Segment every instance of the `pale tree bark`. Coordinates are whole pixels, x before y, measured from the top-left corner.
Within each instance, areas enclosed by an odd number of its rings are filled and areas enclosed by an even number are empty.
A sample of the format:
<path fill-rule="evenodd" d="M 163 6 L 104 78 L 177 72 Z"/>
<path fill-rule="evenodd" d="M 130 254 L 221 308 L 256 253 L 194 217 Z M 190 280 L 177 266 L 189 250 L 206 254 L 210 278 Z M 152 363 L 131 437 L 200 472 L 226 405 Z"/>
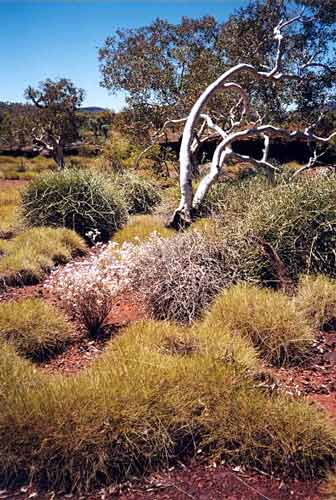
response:
<path fill-rule="evenodd" d="M 288 20 L 283 20 L 275 27 L 273 32 L 274 38 L 277 43 L 274 66 L 267 71 L 260 71 L 252 65 L 241 63 L 229 69 L 205 89 L 192 108 L 185 124 L 180 151 L 180 186 L 181 196 L 180 203 L 170 223 L 174 228 L 180 228 L 191 223 L 194 215 L 199 209 L 212 184 L 216 181 L 224 164 L 230 159 L 247 161 L 266 170 L 270 179 L 276 169 L 268 160 L 271 137 L 283 137 L 290 141 L 298 139 L 317 142 L 329 142 L 336 132 L 325 138 L 317 136 L 313 131 L 315 126 L 311 126 L 302 131 L 291 132 L 285 129 L 262 123 L 263 119 L 259 117 L 256 121 L 248 120 L 251 110 L 250 99 L 248 94 L 242 86 L 229 80 L 233 78 L 236 79 L 241 73 L 247 72 L 257 79 L 266 79 L 275 81 L 283 79 L 298 79 L 299 75 L 287 74 L 282 71 L 283 44 L 284 38 L 283 29 L 296 22 L 304 22 L 303 11 L 300 14 Z M 192 185 L 195 156 L 193 149 L 195 142 L 195 130 L 200 119 L 221 138 L 221 142 L 216 147 L 208 174 L 203 177 L 194 195 Z M 225 129 L 214 123 L 211 117 L 202 112 L 209 100 L 218 90 L 219 90 L 238 92 L 239 100 L 229 113 L 230 121 L 229 127 Z M 235 141 L 246 137 L 261 137 L 265 140 L 261 159 L 256 159 L 246 155 L 240 155 L 232 150 L 232 146 Z M 303 64 L 301 68 L 317 65 L 313 60 Z M 240 116 L 236 119 L 237 108 L 241 108 Z"/>
<path fill-rule="evenodd" d="M 61 137 L 52 135 L 44 130 L 37 132 L 36 129 L 33 129 L 32 133 L 35 144 L 48 151 L 56 163 L 58 170 L 63 170 L 65 166 L 64 155 L 64 143 Z"/>

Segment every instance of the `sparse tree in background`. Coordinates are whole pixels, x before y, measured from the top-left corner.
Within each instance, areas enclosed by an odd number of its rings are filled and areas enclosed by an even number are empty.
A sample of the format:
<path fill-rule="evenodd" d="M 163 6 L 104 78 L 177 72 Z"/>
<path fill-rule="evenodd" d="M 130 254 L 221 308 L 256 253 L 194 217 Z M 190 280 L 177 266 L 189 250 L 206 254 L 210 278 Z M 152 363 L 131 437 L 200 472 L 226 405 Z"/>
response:
<path fill-rule="evenodd" d="M 84 90 L 76 87 L 71 80 L 63 78 L 55 81 L 48 79 L 40 83 L 38 88 L 28 87 L 25 92 L 26 99 L 32 103 L 36 108 L 36 112 L 31 123 L 31 134 L 34 144 L 50 151 L 60 170 L 64 168 L 64 150 L 65 146 L 79 138 L 79 124 L 76 111 L 81 105 L 85 95 Z"/>
<path fill-rule="evenodd" d="M 254 106 L 253 92 L 246 83 L 246 75 L 256 82 L 294 82 L 298 85 L 313 73 L 314 77 L 318 80 L 321 63 L 323 71 L 334 72 L 319 57 L 319 53 L 313 58 L 309 52 L 303 51 L 299 59 L 296 51 L 296 45 L 290 44 L 297 55 L 295 60 L 287 55 L 285 34 L 295 33 L 294 26 L 299 25 L 311 24 L 311 19 L 306 17 L 303 12 L 287 20 L 283 19 L 273 28 L 274 52 L 273 61 L 267 57 L 257 65 L 249 63 L 239 63 L 226 71 L 207 87 L 197 100 L 187 117 L 182 119 L 185 123 L 180 153 L 180 178 L 181 200 L 172 220 L 171 225 L 177 228 L 191 223 L 193 215 L 198 211 L 210 187 L 218 177 L 222 167 L 231 159 L 250 162 L 270 173 L 276 169 L 269 160 L 269 148 L 271 137 L 282 137 L 288 140 L 302 139 L 310 142 L 326 143 L 336 136 L 336 132 L 331 133 L 328 137 L 319 136 L 319 128 L 323 119 L 323 112 L 319 109 L 320 117 L 302 131 L 292 131 L 274 125 L 267 120 L 267 114 L 261 115 Z M 195 193 L 193 193 L 192 179 L 197 163 L 196 151 L 199 143 L 210 134 L 216 134 L 220 138 L 213 156 L 209 173 L 201 180 Z M 232 146 L 237 139 L 263 137 L 264 147 L 261 158 L 254 158 L 235 153 Z M 217 91 L 229 92 L 237 97 L 233 106 L 227 114 L 217 112 L 212 117 L 207 108 L 207 103 Z M 317 156 L 316 152 L 307 165 L 299 171 L 310 168 L 314 165 Z"/>

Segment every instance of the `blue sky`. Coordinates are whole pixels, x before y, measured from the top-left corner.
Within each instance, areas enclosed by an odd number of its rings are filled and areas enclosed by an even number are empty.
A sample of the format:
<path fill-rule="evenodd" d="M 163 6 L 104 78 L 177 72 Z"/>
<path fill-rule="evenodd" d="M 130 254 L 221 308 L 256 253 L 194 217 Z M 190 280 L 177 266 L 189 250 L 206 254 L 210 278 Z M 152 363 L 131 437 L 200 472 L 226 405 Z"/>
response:
<path fill-rule="evenodd" d="M 118 28 L 142 26 L 148 24 L 156 17 L 165 18 L 172 22 L 178 22 L 182 16 L 197 17 L 208 14 L 213 15 L 222 21 L 238 7 L 247 4 L 247 0 L 192 0 L 188 1 L 148 0 L 144 1 L 84 0 L 62 1 L 44 0 L 0 0 L 0 66 L 1 70 L 0 81 L 0 101 L 23 101 L 23 90 L 30 84 L 34 85 L 46 78 L 66 77 L 72 79 L 76 85 L 85 89 L 87 93 L 85 105 L 94 105 L 118 109 L 123 105 L 123 95 L 112 96 L 104 89 L 99 86 L 100 77 L 97 58 L 97 48 L 101 47 L 106 37 L 112 34 Z"/>

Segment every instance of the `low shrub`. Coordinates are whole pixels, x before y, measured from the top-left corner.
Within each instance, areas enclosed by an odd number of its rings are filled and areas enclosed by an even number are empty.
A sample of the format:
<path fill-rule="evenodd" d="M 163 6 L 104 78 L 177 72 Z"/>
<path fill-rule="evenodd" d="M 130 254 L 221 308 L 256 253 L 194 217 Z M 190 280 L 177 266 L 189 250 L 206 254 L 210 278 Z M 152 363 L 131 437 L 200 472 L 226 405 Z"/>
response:
<path fill-rule="evenodd" d="M 123 286 L 121 282 L 125 276 L 125 268 L 122 260 L 123 254 L 123 250 L 118 248 L 118 252 L 112 252 L 116 245 L 111 244 L 98 253 L 92 254 L 85 259 L 75 262 L 71 262 L 59 270 L 55 270 L 45 282 L 46 289 L 59 299 L 60 305 L 69 313 L 81 321 L 92 335 L 96 335 L 100 331 L 106 317 L 111 309 L 113 300 Z"/>
<path fill-rule="evenodd" d="M 54 265 L 60 263 L 65 263 L 76 255 L 84 254 L 86 251 L 86 246 L 84 242 L 77 234 L 70 230 L 66 229 L 57 229 L 41 227 L 42 228 L 34 228 L 24 231 L 11 240 L 4 240 L 0 241 L 0 286 L 13 285 L 31 284 L 39 282 Z"/>
<path fill-rule="evenodd" d="M 1 341 L 6 341 L 13 345 L 18 353 L 29 358 L 40 360 L 62 350 L 70 339 L 72 331 L 71 325 L 57 309 L 38 299 L 28 299 L 17 302 L 11 302 L 0 304 L 0 337 Z"/>
<path fill-rule="evenodd" d="M 303 312 L 303 313 L 315 328 L 325 329 L 334 326 L 336 323 L 336 281 L 322 275 L 316 276 L 302 276 L 299 282 L 297 294 L 295 299 L 297 308 Z"/>
<path fill-rule="evenodd" d="M 102 176 L 83 170 L 67 169 L 61 172 L 49 173 L 37 178 L 32 181 L 23 193 L 23 208 L 25 216 L 29 223 L 35 226 L 41 226 L 46 225 L 51 226 L 66 227 L 74 230 L 84 237 L 91 231 L 98 232 L 101 241 L 108 241 L 113 234 L 127 219 L 127 213 L 124 201 L 120 195 L 120 190 L 115 187 Z"/>
<path fill-rule="evenodd" d="M 234 361 L 223 362 L 210 353 L 192 350 L 188 353 L 163 348 L 171 339 L 166 325 L 141 323 L 133 326 L 111 344 L 106 353 L 89 369 L 74 377 L 50 377 L 34 372 L 29 364 L 19 358 L 6 346 L 0 346 L 0 384 L 1 388 L 0 425 L 1 452 L 0 457 L 0 475 L 5 483 L 18 478 L 50 485 L 54 488 L 86 490 L 100 483 L 116 481 L 164 467 L 177 460 L 196 455 L 213 462 L 223 460 L 229 464 L 255 467 L 273 474 L 287 473 L 293 476 L 309 478 L 323 474 L 335 460 L 336 435 L 324 413 L 306 403 L 281 395 L 271 396 L 264 391 L 255 387 L 245 368 L 241 369 Z M 189 340 L 183 340 L 183 333 L 172 326 L 173 345 L 175 336 L 188 345 Z"/>
<path fill-rule="evenodd" d="M 129 222 L 125 226 L 115 233 L 113 237 L 113 241 L 119 244 L 123 244 L 125 242 L 140 243 L 147 239 L 151 234 L 155 233 L 159 234 L 163 238 L 167 238 L 173 235 L 174 231 L 165 227 L 163 219 L 159 216 L 151 215 L 139 215 L 130 217 Z"/>
<path fill-rule="evenodd" d="M 141 151 L 139 147 L 125 135 L 119 133 L 114 131 L 104 146 L 101 157 L 97 161 L 97 167 L 106 173 L 111 174 L 124 172 L 124 171 L 134 167 L 137 158 Z"/>
<path fill-rule="evenodd" d="M 233 283 L 239 270 L 238 254 L 235 261 L 231 266 L 232 257 L 215 238 L 215 234 L 211 233 L 211 238 L 204 232 L 191 231 L 187 233 L 177 235 L 169 239 L 165 239 L 155 234 L 151 235 L 143 244 L 130 249 L 127 262 L 128 270 L 128 285 L 139 299 L 144 302 L 155 318 L 179 321 L 190 322 L 197 318 L 214 297 L 218 293 L 225 287 Z"/>
<path fill-rule="evenodd" d="M 158 191 L 158 187 L 154 186 L 151 182 L 144 178 L 128 172 L 116 177 L 114 181 L 116 185 L 120 187 L 127 204 L 129 213 L 132 214 L 144 214 L 151 213 L 154 207 L 160 203 L 161 197 Z"/>
<path fill-rule="evenodd" d="M 208 328 L 218 328 L 225 327 L 251 340 L 254 345 L 265 359 L 277 365 L 303 359 L 312 343 L 314 336 L 312 330 L 302 313 L 296 309 L 294 301 L 282 293 L 267 289 L 262 289 L 252 286 L 243 285 L 235 285 L 221 294 L 216 300 L 204 321 Z"/>

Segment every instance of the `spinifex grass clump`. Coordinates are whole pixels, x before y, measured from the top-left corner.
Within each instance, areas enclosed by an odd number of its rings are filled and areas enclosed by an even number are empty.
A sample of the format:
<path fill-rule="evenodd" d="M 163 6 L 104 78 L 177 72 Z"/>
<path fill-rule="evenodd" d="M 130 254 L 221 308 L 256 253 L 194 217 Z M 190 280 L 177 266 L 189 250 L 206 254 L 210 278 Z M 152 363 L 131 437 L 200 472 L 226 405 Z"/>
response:
<path fill-rule="evenodd" d="M 180 330 L 177 326 L 151 322 L 134 325 L 116 340 L 100 360 L 88 370 L 74 377 L 48 377 L 33 371 L 31 367 L 7 347 L 2 347 L 0 357 L 0 436 L 1 442 L 0 475 L 6 482 L 22 477 L 26 480 L 40 481 L 45 485 L 60 488 L 86 490 L 102 482 L 112 482 L 163 467 L 176 460 L 199 454 L 210 460 L 223 460 L 228 463 L 255 467 L 273 473 L 288 473 L 294 476 L 311 477 L 322 474 L 335 459 L 336 436 L 324 414 L 305 403 L 283 396 L 270 396 L 265 391 L 255 388 L 253 378 L 258 366 L 246 366 L 242 360 L 252 348 L 245 345 L 245 355 L 231 355 L 232 343 L 225 332 L 222 344 L 222 358 L 216 354 L 219 337 L 211 347 L 211 337 L 207 335 L 207 350 L 197 338 L 203 333 Z M 226 338 L 230 346 L 225 350 Z"/>
<path fill-rule="evenodd" d="M 237 285 L 225 291 L 218 297 L 205 319 L 205 326 L 213 329 L 226 327 L 231 331 L 249 339 L 265 359 L 275 364 L 281 364 L 303 359 L 307 352 L 314 338 L 313 332 L 303 313 L 297 309 L 294 302 L 284 294 L 272 290 L 243 285 Z"/>
<path fill-rule="evenodd" d="M 27 299 L 16 302 L 11 302 L 0 304 L 0 342 L 5 341 L 13 345 L 18 353 L 26 357 L 40 360 L 62 350 L 70 339 L 72 331 L 71 325 L 57 309 L 38 299 Z"/>
<path fill-rule="evenodd" d="M 152 212 L 154 207 L 160 203 L 161 197 L 158 191 L 158 187 L 155 187 L 153 184 L 143 177 L 132 174 L 128 172 L 115 177 L 114 182 L 122 192 L 124 197 L 130 214 L 146 214 Z"/>
<path fill-rule="evenodd" d="M 246 238 L 250 239 L 250 251 L 255 254 L 255 248 L 259 246 L 260 250 L 256 260 L 263 263 L 261 278 L 265 281 L 276 282 L 278 278 L 275 271 L 272 259 L 266 259 L 264 253 L 264 242 L 273 249 L 284 265 L 289 277 L 296 280 L 301 273 L 323 273 L 332 277 L 336 277 L 336 201 L 335 176 L 328 178 L 320 178 L 306 179 L 293 183 L 279 185 L 259 196 L 251 206 L 242 221 L 243 232 Z"/>
<path fill-rule="evenodd" d="M 302 276 L 299 282 L 297 294 L 295 300 L 297 308 L 305 315 L 315 328 L 321 328 L 321 329 L 333 327 L 336 325 L 336 281 L 323 275 L 319 275 L 315 276 Z"/>
<path fill-rule="evenodd" d="M 70 230 L 41 227 L 28 230 L 20 234 L 11 240 L 6 240 L 0 241 L 0 286 L 30 284 L 39 282 L 54 265 L 60 263 L 65 263 L 76 255 L 84 254 L 86 251 L 86 246 L 84 242 L 77 234 Z"/>
<path fill-rule="evenodd" d="M 61 172 L 49 173 L 34 179 L 23 193 L 23 208 L 26 219 L 34 226 L 63 226 L 74 230 L 84 237 L 92 231 L 97 233 L 102 241 L 107 241 L 114 233 L 127 219 L 127 212 L 125 202 L 120 193 L 120 187 L 115 186 L 104 177 L 84 170 L 67 169 Z"/>

